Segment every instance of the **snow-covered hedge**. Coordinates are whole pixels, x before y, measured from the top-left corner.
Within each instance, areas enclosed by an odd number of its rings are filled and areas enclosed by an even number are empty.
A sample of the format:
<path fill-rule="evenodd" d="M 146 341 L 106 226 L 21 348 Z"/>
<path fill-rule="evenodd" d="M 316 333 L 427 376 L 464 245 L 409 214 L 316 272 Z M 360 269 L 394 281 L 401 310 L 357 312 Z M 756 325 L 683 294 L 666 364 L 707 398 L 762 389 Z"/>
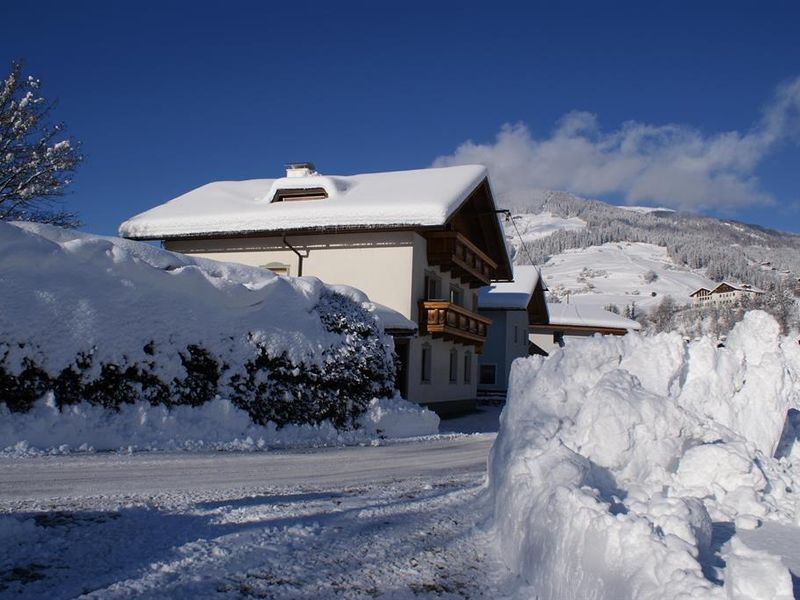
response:
<path fill-rule="evenodd" d="M 328 287 L 315 278 L 280 278 L 265 270 L 187 257 L 126 240 L 82 234 L 49 226 L 0 223 L 0 287 L 3 297 L 0 313 L 0 403 L 7 411 L 24 413 L 49 393 L 51 405 L 61 408 L 82 403 L 115 410 L 142 401 L 162 407 L 201 406 L 221 397 L 246 413 L 256 425 L 317 424 L 328 422 L 338 429 L 355 428 L 372 399 L 394 396 L 394 367 L 391 343 L 366 296 L 354 290 Z"/>
<path fill-rule="evenodd" d="M 777 557 L 748 549 L 737 535 L 722 548 L 712 546 L 712 530 L 752 527 L 765 520 L 794 523 L 800 479 L 791 462 L 800 463 L 800 448 L 793 449 L 793 435 L 786 414 L 800 402 L 800 347 L 794 338 L 780 338 L 778 323 L 764 312 L 752 312 L 730 334 L 725 348 L 706 338 L 686 344 L 677 334 L 595 338 L 571 345 L 545 359 L 535 357 L 513 363 L 509 396 L 490 460 L 490 483 L 499 542 L 509 566 L 522 575 L 540 597 L 554 600 L 570 598 L 792 598 L 791 578 Z"/>

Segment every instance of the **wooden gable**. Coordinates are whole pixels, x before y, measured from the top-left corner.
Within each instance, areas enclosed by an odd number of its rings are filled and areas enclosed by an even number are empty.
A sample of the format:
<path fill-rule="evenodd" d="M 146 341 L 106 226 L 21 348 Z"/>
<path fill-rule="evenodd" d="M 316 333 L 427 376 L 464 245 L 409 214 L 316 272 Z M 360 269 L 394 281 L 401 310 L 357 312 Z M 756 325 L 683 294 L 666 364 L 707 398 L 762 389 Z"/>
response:
<path fill-rule="evenodd" d="M 721 293 L 734 292 L 738 290 L 732 286 L 728 284 L 723 282 L 718 285 L 711 293 L 714 294 Z"/>
<path fill-rule="evenodd" d="M 513 274 L 506 246 L 505 235 L 497 217 L 497 209 L 489 186 L 488 179 L 484 179 L 453 214 L 445 225 L 445 230 L 459 233 L 486 255 L 497 265 L 491 279 L 497 281 L 513 281 Z"/>

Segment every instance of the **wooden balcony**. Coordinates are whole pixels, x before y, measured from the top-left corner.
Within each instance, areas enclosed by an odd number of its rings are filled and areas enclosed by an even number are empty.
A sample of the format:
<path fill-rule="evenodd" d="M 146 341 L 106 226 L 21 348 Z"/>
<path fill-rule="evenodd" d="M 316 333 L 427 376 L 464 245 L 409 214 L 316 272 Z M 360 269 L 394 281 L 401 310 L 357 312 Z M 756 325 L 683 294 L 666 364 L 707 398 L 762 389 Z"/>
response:
<path fill-rule="evenodd" d="M 424 234 L 427 240 L 427 257 L 429 265 L 438 265 L 442 271 L 449 271 L 471 287 L 480 287 L 489 284 L 497 266 L 495 262 L 460 233 L 452 231 L 442 231 Z"/>
<path fill-rule="evenodd" d="M 424 300 L 419 302 L 420 324 L 420 335 L 426 334 L 442 338 L 459 343 L 474 345 L 479 353 L 487 335 L 487 327 L 491 324 L 492 320 L 450 302 L 443 300 Z"/>

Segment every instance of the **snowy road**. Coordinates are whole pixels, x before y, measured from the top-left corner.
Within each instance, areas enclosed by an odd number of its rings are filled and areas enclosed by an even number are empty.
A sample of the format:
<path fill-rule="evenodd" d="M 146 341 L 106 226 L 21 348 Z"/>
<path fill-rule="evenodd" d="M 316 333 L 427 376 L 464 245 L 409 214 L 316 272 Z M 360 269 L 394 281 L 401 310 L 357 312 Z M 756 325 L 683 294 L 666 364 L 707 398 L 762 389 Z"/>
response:
<path fill-rule="evenodd" d="M 485 464 L 493 433 L 380 446 L 258 453 L 93 455 L 0 460 L 0 535 L 0 592 L 26 597 L 72 598 L 82 594 L 100 598 L 221 598 L 503 598 L 513 589 L 514 579 L 496 558 L 492 536 L 481 528 L 487 514 L 484 493 Z"/>
<path fill-rule="evenodd" d="M 142 453 L 130 455 L 105 454 L 19 459 L 0 457 L 0 502 L 68 497 L 75 498 L 109 494 L 148 495 L 157 493 L 189 491 L 193 489 L 222 490 L 258 485 L 285 486 L 311 485 L 320 486 L 350 485 L 420 476 L 432 477 L 470 472 L 485 472 L 488 453 L 494 438 L 493 433 L 474 436 L 427 440 L 411 443 L 397 443 L 381 446 L 328 448 L 246 454 L 234 453 Z"/>

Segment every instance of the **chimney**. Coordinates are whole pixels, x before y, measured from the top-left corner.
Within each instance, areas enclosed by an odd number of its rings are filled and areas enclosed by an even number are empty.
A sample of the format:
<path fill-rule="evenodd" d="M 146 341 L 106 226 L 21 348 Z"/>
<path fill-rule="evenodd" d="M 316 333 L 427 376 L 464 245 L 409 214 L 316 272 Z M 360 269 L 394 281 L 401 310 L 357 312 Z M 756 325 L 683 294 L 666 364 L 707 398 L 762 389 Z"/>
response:
<path fill-rule="evenodd" d="M 296 163 L 290 163 L 286 164 L 286 177 L 291 178 L 304 177 L 316 174 L 316 172 L 314 164 L 310 162 L 300 162 Z"/>

